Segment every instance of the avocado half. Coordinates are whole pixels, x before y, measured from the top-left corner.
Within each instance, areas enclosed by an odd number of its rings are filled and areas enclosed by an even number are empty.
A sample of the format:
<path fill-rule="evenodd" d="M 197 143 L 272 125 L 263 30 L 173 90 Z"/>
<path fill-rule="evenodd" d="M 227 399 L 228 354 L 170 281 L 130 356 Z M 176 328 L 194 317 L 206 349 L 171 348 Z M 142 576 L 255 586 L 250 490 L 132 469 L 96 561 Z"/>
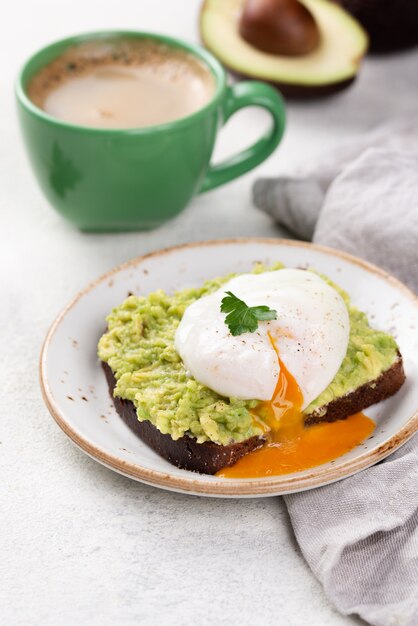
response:
<path fill-rule="evenodd" d="M 300 0 L 314 17 L 319 30 L 320 38 L 318 47 L 311 52 L 302 56 L 287 56 L 266 53 L 248 43 L 240 36 L 239 24 L 246 0 L 205 0 L 200 14 L 200 27 L 201 37 L 206 47 L 229 69 L 240 76 L 263 80 L 275 85 L 288 97 L 306 98 L 323 96 L 339 91 L 352 83 L 356 76 L 362 59 L 367 51 L 368 43 L 367 34 L 356 20 L 337 4 L 328 0 Z"/>

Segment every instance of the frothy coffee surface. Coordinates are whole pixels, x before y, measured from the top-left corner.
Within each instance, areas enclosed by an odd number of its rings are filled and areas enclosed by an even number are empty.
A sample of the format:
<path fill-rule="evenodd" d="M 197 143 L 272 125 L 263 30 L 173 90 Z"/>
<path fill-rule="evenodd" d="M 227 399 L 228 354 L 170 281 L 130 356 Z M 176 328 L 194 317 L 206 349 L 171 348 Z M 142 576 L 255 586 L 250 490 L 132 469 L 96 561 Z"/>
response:
<path fill-rule="evenodd" d="M 215 80 L 209 69 L 194 56 L 182 50 L 147 39 L 127 39 L 85 43 L 71 48 L 40 71 L 29 84 L 28 95 L 36 105 L 55 118 L 79 125 L 104 128 L 140 128 L 164 123 L 187 116 L 201 108 L 212 98 L 215 90 Z"/>

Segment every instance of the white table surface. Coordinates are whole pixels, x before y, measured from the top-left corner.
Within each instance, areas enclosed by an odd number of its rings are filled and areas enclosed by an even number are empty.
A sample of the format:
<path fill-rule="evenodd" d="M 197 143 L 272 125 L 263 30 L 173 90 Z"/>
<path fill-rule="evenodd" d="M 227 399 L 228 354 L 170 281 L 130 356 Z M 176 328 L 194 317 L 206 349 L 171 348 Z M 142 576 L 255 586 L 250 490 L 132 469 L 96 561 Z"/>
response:
<path fill-rule="evenodd" d="M 287 134 L 279 150 L 254 172 L 229 185 L 195 199 L 179 218 L 156 231 L 144 234 L 84 235 L 62 221 L 44 200 L 30 172 L 16 124 L 12 88 L 17 69 L 30 53 L 48 42 L 78 31 L 117 27 L 165 32 L 197 42 L 198 2 L 191 0 L 72 2 L 16 0 L 8 4 L 3 21 L 0 61 L 2 87 L 0 102 L 0 294 L 0 378 L 2 382 L 0 432 L 0 622 L 8 626 L 24 624 L 102 626 L 110 625 L 269 624 L 339 626 L 360 624 L 356 618 L 340 616 L 330 604 L 299 553 L 283 501 L 279 498 L 236 501 L 206 499 L 169 493 L 137 483 L 107 470 L 75 448 L 50 418 L 40 396 L 37 367 L 40 347 L 49 324 L 70 297 L 95 277 L 120 262 L 153 249 L 191 240 L 246 235 L 273 236 L 284 234 L 250 204 L 250 188 L 255 176 L 287 172 L 296 164 L 418 102 L 418 53 L 368 60 L 356 85 L 337 97 L 313 104 L 289 104 Z M 233 152 L 255 137 L 267 123 L 265 113 L 252 109 L 239 114 L 222 133 L 216 151 L 218 157 Z"/>

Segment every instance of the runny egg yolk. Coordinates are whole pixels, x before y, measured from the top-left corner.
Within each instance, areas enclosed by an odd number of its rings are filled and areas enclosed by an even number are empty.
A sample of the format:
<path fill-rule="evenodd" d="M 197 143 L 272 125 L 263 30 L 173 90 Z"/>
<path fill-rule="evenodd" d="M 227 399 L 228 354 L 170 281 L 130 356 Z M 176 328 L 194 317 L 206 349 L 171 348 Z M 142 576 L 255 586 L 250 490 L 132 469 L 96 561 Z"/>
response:
<path fill-rule="evenodd" d="M 295 379 L 282 362 L 273 338 L 268 335 L 276 352 L 280 367 L 280 372 L 277 384 L 271 400 L 262 402 L 253 410 L 254 419 L 268 431 L 268 441 L 263 447 L 248 454 L 239 460 L 235 465 L 220 470 L 216 475 L 225 478 L 247 478 L 280 475 L 304 470 L 331 461 L 349 451 L 371 434 L 375 426 L 374 422 L 361 412 L 344 419 L 329 423 L 325 422 L 307 427 L 304 426 L 304 418 L 301 408 L 303 404 L 303 395 Z"/>

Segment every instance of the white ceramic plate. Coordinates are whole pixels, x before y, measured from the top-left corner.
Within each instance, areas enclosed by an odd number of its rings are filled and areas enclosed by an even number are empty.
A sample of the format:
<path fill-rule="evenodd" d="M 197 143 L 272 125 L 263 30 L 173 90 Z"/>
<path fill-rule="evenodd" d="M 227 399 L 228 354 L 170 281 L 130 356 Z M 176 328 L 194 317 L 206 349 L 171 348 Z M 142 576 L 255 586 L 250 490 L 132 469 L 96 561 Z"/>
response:
<path fill-rule="evenodd" d="M 104 465 L 131 478 L 166 489 L 209 496 L 250 497 L 289 493 L 324 485 L 351 475 L 379 461 L 408 440 L 418 428 L 418 415 L 414 390 L 418 384 L 417 341 L 418 302 L 412 292 L 388 274 L 347 254 L 310 244 L 273 239 L 246 239 L 208 242 L 181 246 L 153 253 L 133 260 L 104 275 L 76 296 L 54 322 L 47 335 L 41 355 L 40 376 L 43 395 L 50 412 L 63 431 L 85 452 Z M 268 478 L 227 480 L 178 469 L 160 457 L 138 439 L 121 420 L 113 407 L 103 372 L 96 354 L 97 341 L 105 328 L 105 318 L 111 308 L 124 300 L 129 292 L 145 294 L 160 287 L 168 292 L 181 288 L 199 285 L 206 279 L 232 272 L 247 272 L 257 260 L 269 264 L 280 261 L 291 267 L 309 265 L 326 274 L 349 292 L 354 303 L 368 314 L 372 324 L 395 335 L 403 355 L 407 381 L 396 396 L 367 410 L 367 414 L 376 422 L 377 426 L 371 437 L 353 450 L 334 461 L 306 471 Z"/>

